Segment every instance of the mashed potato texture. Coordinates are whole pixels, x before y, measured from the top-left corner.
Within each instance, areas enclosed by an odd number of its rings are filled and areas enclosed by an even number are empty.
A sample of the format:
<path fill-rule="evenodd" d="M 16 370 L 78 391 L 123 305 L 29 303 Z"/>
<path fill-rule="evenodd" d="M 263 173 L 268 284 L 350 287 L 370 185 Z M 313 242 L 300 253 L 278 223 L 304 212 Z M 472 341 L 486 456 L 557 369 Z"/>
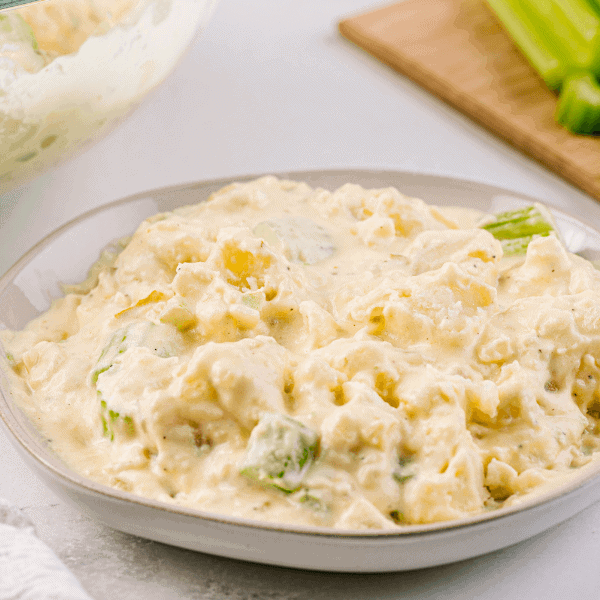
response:
<path fill-rule="evenodd" d="M 501 244 L 468 213 L 436 208 L 391 188 L 368 190 L 350 183 L 332 192 L 295 182 L 266 177 L 225 187 L 203 203 L 146 219 L 112 265 L 101 267 L 96 283 L 68 294 L 21 332 L 0 331 L 16 398 L 68 465 L 93 480 L 142 496 L 219 513 L 273 522 L 329 526 L 341 529 L 381 529 L 456 519 L 514 503 L 559 482 L 592 459 L 600 446 L 600 275 L 589 262 L 568 252 L 556 236 L 534 238 L 522 260 L 504 259 Z"/>

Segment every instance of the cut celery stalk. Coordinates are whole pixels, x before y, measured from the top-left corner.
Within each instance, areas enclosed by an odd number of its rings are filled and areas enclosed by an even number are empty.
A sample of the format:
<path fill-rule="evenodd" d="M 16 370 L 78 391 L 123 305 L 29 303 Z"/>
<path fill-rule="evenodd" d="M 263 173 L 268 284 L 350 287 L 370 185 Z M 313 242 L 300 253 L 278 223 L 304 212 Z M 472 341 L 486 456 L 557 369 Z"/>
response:
<path fill-rule="evenodd" d="M 260 293 L 246 293 L 242 298 L 242 304 L 251 308 L 255 310 L 260 310 L 261 301 L 262 299 Z"/>
<path fill-rule="evenodd" d="M 101 399 L 100 404 L 101 424 L 102 422 L 103 433 L 104 437 L 108 437 L 110 441 L 114 441 L 115 429 L 117 428 L 127 434 L 131 435 L 135 432 L 133 420 L 129 415 L 122 416 L 117 412 L 111 409 L 108 405 L 106 401 Z M 100 398 L 102 396 L 98 392 Z"/>
<path fill-rule="evenodd" d="M 97 363 L 91 374 L 91 382 L 96 386 L 99 375 L 109 370 L 113 365 L 119 356 L 131 348 L 140 347 L 147 347 L 159 356 L 164 357 L 174 356 L 179 348 L 178 344 L 181 334 L 169 325 L 156 325 L 149 321 L 139 321 L 130 324 L 116 331 L 111 337 L 99 356 Z"/>
<path fill-rule="evenodd" d="M 556 120 L 574 133 L 585 134 L 590 134 L 600 131 L 600 86 L 594 76 L 589 72 L 575 74 L 566 78 L 560 95 L 556 113 Z"/>
<path fill-rule="evenodd" d="M 115 332 L 111 337 L 99 356 L 97 363 L 91 374 L 91 382 L 96 388 L 98 397 L 100 401 L 100 414 L 103 431 L 103 435 L 113 441 L 116 431 L 124 435 L 131 435 L 135 432 L 133 418 L 129 415 L 120 413 L 111 406 L 111 401 L 104 388 L 105 379 L 98 377 L 103 373 L 110 371 L 120 355 L 124 353 L 131 348 L 146 347 L 159 356 L 164 358 L 174 355 L 179 348 L 178 344 L 181 334 L 171 325 L 156 325 L 149 321 L 139 321 L 131 323 Z"/>
<path fill-rule="evenodd" d="M 252 431 L 248 444 L 246 455 L 240 470 L 241 474 L 261 484 L 274 487 L 287 493 L 291 493 L 300 487 L 304 476 L 313 462 L 317 452 L 319 438 L 316 432 L 297 421 L 286 416 L 276 413 L 265 413 Z"/>
<path fill-rule="evenodd" d="M 588 134 L 600 132 L 600 88 L 597 80 L 600 75 L 600 2 L 593 0 L 487 0 L 489 4 L 524 55 L 551 89 L 561 90 L 555 119 L 567 129 L 576 134 Z"/>
<path fill-rule="evenodd" d="M 306 488 L 302 488 L 296 492 L 292 498 L 304 507 L 311 510 L 316 513 L 328 513 L 331 509 L 330 503 L 327 498 L 323 490 Z"/>
<path fill-rule="evenodd" d="M 95 369 L 92 371 L 91 382 L 96 385 L 99 375 L 108 370 L 113 364 L 117 356 L 125 351 L 129 347 L 127 343 L 127 329 L 123 328 L 115 332 L 107 344 L 102 351 L 99 357 Z"/>
<path fill-rule="evenodd" d="M 0 14 L 0 43 L 17 43 L 22 42 L 28 45 L 34 50 L 38 51 L 38 44 L 32 29 L 24 19 L 18 13 L 10 11 L 5 14 Z"/>
<path fill-rule="evenodd" d="M 535 235 L 547 235 L 554 230 L 554 226 L 546 215 L 542 214 L 538 206 L 534 205 L 521 209 L 499 213 L 494 216 L 494 221 L 484 224 L 482 227 L 494 235 L 497 240 L 514 239 Z"/>
<path fill-rule="evenodd" d="M 504 257 L 525 255 L 530 241 L 536 237 L 543 237 L 555 233 L 558 237 L 558 230 L 549 211 L 542 204 L 536 203 L 535 205 L 491 215 L 485 218 L 480 227 L 490 232 L 502 245 Z"/>
<path fill-rule="evenodd" d="M 0 14 L 0 62 L 2 67 L 9 66 L 9 72 L 17 65 L 29 73 L 35 73 L 46 67 L 47 59 L 45 53 L 41 52 L 33 31 L 24 19 L 17 13 L 13 11 Z"/>
<path fill-rule="evenodd" d="M 564 62 L 558 57 L 550 42 L 546 39 L 519 2 L 512 0 L 487 0 L 490 6 L 521 51 L 548 86 L 552 89 L 558 89 L 566 73 Z"/>
<path fill-rule="evenodd" d="M 408 456 L 402 456 L 398 458 L 398 462 L 392 472 L 392 476 L 395 481 L 401 484 L 403 484 L 416 476 L 415 467 L 412 457 Z"/>
<path fill-rule="evenodd" d="M 597 63 L 596 53 L 598 49 L 595 38 L 600 27 L 600 20 L 591 7 L 583 0 L 529 0 L 525 5 L 533 21 L 541 31 L 555 53 L 566 65 L 565 73 L 573 69 L 590 69 L 592 65 Z"/>

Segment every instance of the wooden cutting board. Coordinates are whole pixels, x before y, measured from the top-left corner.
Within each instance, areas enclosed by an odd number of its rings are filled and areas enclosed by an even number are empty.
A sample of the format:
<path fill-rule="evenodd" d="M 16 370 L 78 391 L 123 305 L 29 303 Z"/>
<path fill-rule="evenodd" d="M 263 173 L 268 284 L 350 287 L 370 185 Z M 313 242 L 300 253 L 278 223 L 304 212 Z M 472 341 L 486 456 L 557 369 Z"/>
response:
<path fill-rule="evenodd" d="M 338 25 L 342 35 L 461 111 L 527 154 L 600 201 L 600 137 L 575 136 L 554 122 L 557 95 L 548 89 L 512 42 L 484 0 L 409 0 L 344 20 Z"/>

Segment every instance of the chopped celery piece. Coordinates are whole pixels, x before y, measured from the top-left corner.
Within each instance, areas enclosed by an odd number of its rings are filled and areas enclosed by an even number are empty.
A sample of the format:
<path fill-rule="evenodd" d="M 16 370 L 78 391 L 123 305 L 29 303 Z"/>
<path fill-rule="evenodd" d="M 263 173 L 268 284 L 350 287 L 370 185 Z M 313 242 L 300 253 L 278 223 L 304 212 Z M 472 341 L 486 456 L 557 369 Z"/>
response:
<path fill-rule="evenodd" d="M 172 355 L 179 349 L 178 345 L 181 335 L 178 331 L 169 325 L 156 325 L 149 321 L 138 321 L 130 324 L 118 330 L 113 334 L 101 353 L 96 365 L 91 374 L 91 381 L 96 386 L 98 396 L 100 400 L 100 412 L 104 436 L 114 440 L 115 432 L 125 435 L 131 435 L 135 432 L 133 418 L 129 415 L 124 415 L 110 407 L 110 397 L 108 403 L 103 398 L 103 391 L 106 398 L 102 379 L 98 381 L 99 375 L 110 370 L 119 356 L 131 348 L 140 347 L 145 347 L 162 357 L 167 357 Z"/>
<path fill-rule="evenodd" d="M 115 411 L 110 408 L 105 400 L 100 400 L 100 410 L 103 433 L 104 437 L 108 437 L 112 441 L 114 440 L 115 430 L 131 435 L 135 432 L 133 420 L 130 416 L 126 415 L 121 417 L 120 413 Z M 101 399 L 100 392 L 98 394 Z"/>
<path fill-rule="evenodd" d="M 139 321 L 131 324 L 118 330 L 113 334 L 101 353 L 91 376 L 92 383 L 96 385 L 99 375 L 111 368 L 119 356 L 131 348 L 138 347 L 146 347 L 152 350 L 161 357 L 173 356 L 178 348 L 177 340 L 173 337 L 182 335 L 167 325 L 156 325 L 149 321 Z"/>
<path fill-rule="evenodd" d="M 33 31 L 24 19 L 18 13 L 10 11 L 5 14 L 0 14 L 0 44 L 5 43 L 25 43 L 34 50 L 38 51 L 38 44 Z"/>
<path fill-rule="evenodd" d="M 494 221 L 484 224 L 482 227 L 494 235 L 497 240 L 510 239 L 515 239 L 535 235 L 548 235 L 554 228 L 537 206 L 530 206 L 520 209 L 499 213 L 494 216 Z"/>
<path fill-rule="evenodd" d="M 11 353 L 7 352 L 6 351 L 5 357 L 6 355 L 6 359 L 9 365 L 12 367 L 14 366 L 16 362 L 14 357 Z"/>
<path fill-rule="evenodd" d="M 270 245 L 275 247 L 282 245 L 288 259 L 292 262 L 307 264 L 314 264 L 330 257 L 336 251 L 333 239 L 327 230 L 308 218 L 299 216 L 282 217 L 259 223 L 253 230 L 254 235 L 262 238 Z"/>
<path fill-rule="evenodd" d="M 537 236 L 548 236 L 553 232 L 558 234 L 557 229 L 549 212 L 542 204 L 537 204 L 523 208 L 491 215 L 484 220 L 480 227 L 490 232 L 501 243 L 505 256 L 520 256 L 526 253 L 529 242 Z"/>
<path fill-rule="evenodd" d="M 488 0 L 488 3 L 522 52 L 545 82 L 552 90 L 559 87 L 565 75 L 565 65 L 556 55 L 551 43 L 544 37 L 543 33 L 534 23 L 520 2 L 508 0 Z"/>
<path fill-rule="evenodd" d="M 107 345 L 103 349 L 99 357 L 95 368 L 92 373 L 92 383 L 96 384 L 99 375 L 109 369 L 113 364 L 118 355 L 126 351 L 131 346 L 127 340 L 128 334 L 128 328 L 123 328 L 114 333 Z"/>
<path fill-rule="evenodd" d="M 289 493 L 301 487 L 303 477 L 313 462 L 317 451 L 319 438 L 316 432 L 297 421 L 281 414 L 273 413 L 265 413 L 253 429 L 249 440 L 245 459 L 240 470 L 241 474 L 264 485 L 268 485 Z"/>
<path fill-rule="evenodd" d="M 401 524 L 406 523 L 405 518 L 403 513 L 397 510 L 392 510 L 389 514 L 390 518 L 397 524 Z"/>
<path fill-rule="evenodd" d="M 600 66 L 600 14 L 585 0 L 487 0 L 489 4 L 513 39 L 530 62 L 551 88 L 558 88 L 567 74 L 576 70 L 588 70 L 597 73 Z"/>
<path fill-rule="evenodd" d="M 33 31 L 24 19 L 18 13 L 11 11 L 0 15 L 0 60 L 4 66 L 14 64 L 18 65 L 26 71 L 30 73 L 35 73 L 44 68 L 47 62 L 44 54 L 40 51 Z"/>
<path fill-rule="evenodd" d="M 301 488 L 291 497 L 296 501 L 303 506 L 317 513 L 328 513 L 331 509 L 330 502 L 323 490 L 315 490 L 308 488 Z"/>
<path fill-rule="evenodd" d="M 128 433 L 133 434 L 134 432 L 134 428 L 133 419 L 129 416 L 127 415 L 123 417 L 123 421 L 125 425 L 128 432 Z"/>
<path fill-rule="evenodd" d="M 600 86 L 594 76 L 589 71 L 572 75 L 566 78 L 560 95 L 556 113 L 557 121 L 574 133 L 583 134 L 590 134 L 600 131 Z"/>
<path fill-rule="evenodd" d="M 258 293 L 252 293 L 246 294 L 242 297 L 242 303 L 246 306 L 255 310 L 260 310 L 261 300 L 261 295 Z"/>
<path fill-rule="evenodd" d="M 573 133 L 586 134 L 600 132 L 600 90 L 597 79 L 600 75 L 600 5 L 597 0 L 590 1 L 586 0 L 487 0 L 490 6 L 522 52 L 550 88 L 560 90 L 559 100 L 556 113 L 556 120 Z"/>
<path fill-rule="evenodd" d="M 114 438 L 114 434 L 111 427 L 109 415 L 108 417 L 107 413 L 108 411 L 106 402 L 103 400 L 101 400 L 101 407 L 100 411 L 101 415 L 101 419 L 103 430 L 103 434 L 105 437 L 109 437 L 112 442 Z"/>
<path fill-rule="evenodd" d="M 399 483 L 402 484 L 413 478 L 415 475 L 414 465 L 412 465 L 413 461 L 412 457 L 408 456 L 401 456 L 398 460 L 398 462 L 393 471 L 392 474 L 393 479 Z"/>
<path fill-rule="evenodd" d="M 600 28 L 600 18 L 585 0 L 530 0 L 526 2 L 519 0 L 521 5 L 527 10 L 538 29 L 543 31 L 546 39 L 554 51 L 565 65 L 565 74 L 574 69 L 590 69 L 598 63 L 598 48 L 596 36 Z"/>

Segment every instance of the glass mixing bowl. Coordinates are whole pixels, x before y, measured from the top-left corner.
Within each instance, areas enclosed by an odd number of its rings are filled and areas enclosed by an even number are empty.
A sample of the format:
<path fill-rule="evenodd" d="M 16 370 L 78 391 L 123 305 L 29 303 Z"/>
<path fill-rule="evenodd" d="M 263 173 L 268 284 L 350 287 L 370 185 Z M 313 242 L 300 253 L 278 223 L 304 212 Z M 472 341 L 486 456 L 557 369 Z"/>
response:
<path fill-rule="evenodd" d="M 165 79 L 211 16 L 218 0 L 47 0 L 0 13 L 0 195 L 56 164 L 101 137 L 137 107 L 148 93 Z"/>

